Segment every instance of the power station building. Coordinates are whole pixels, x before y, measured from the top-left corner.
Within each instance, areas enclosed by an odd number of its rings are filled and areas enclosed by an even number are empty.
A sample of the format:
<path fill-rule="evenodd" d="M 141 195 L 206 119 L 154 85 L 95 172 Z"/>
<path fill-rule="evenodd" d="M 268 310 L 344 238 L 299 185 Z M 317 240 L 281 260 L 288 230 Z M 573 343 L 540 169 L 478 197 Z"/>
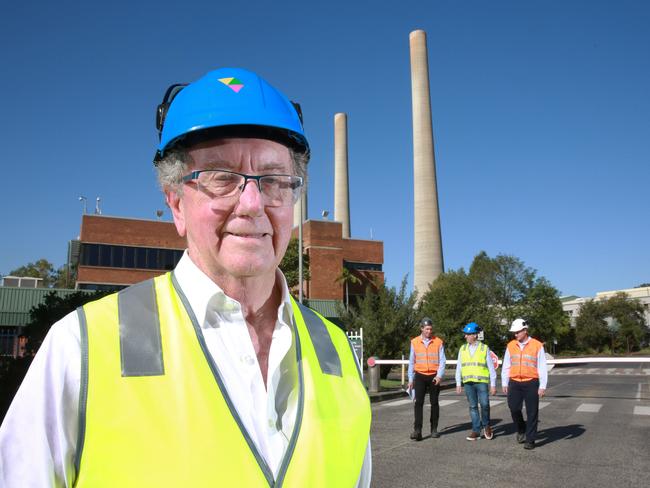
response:
<path fill-rule="evenodd" d="M 118 290 L 130 285 L 156 276 L 173 269 L 186 248 L 185 238 L 179 237 L 172 222 L 112 217 L 101 215 L 83 215 L 79 240 L 72 244 L 72 265 L 77 265 L 76 288 L 86 290 Z M 363 294 L 367 285 L 375 286 L 383 282 L 383 245 L 382 241 L 343 238 L 341 222 L 306 220 L 303 225 L 303 252 L 309 256 L 311 278 L 305 281 L 303 288 L 304 296 L 310 301 L 341 301 L 345 300 L 346 280 L 342 278 L 343 268 L 347 269 L 355 278 L 347 280 L 348 297 Z M 297 237 L 298 229 L 294 228 L 293 236 Z"/>

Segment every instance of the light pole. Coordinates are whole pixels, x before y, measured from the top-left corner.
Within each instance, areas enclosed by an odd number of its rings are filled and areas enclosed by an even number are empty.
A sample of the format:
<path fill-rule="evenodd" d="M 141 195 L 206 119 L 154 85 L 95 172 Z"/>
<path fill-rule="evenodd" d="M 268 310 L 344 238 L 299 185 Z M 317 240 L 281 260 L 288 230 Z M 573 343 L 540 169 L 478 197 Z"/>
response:
<path fill-rule="evenodd" d="M 79 196 L 78 199 L 81 202 L 83 202 L 83 214 L 85 215 L 87 212 L 87 198 L 84 196 Z"/>

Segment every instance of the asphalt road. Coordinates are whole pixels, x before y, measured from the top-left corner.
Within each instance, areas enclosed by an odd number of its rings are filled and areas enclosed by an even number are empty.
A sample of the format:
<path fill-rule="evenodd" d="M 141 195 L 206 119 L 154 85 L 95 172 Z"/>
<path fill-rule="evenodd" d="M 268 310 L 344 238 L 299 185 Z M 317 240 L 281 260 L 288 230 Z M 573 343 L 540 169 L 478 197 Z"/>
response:
<path fill-rule="evenodd" d="M 650 365 L 621 364 L 589 364 L 578 367 L 556 367 L 550 374 L 547 396 L 541 400 L 537 448 L 528 452 L 515 442 L 513 426 L 505 397 L 500 393 L 492 399 L 491 415 L 495 436 L 493 440 L 466 441 L 465 437 L 471 427 L 465 394 L 456 395 L 454 390 L 447 390 L 440 395 L 441 408 L 439 429 L 442 435 L 439 439 L 426 438 L 420 442 L 411 441 L 408 436 L 412 430 L 413 406 L 408 398 L 373 404 L 372 448 L 373 454 L 373 487 L 383 488 L 423 486 L 450 487 L 582 487 L 650 487 Z M 425 405 L 425 426 L 428 420 L 429 408 Z"/>

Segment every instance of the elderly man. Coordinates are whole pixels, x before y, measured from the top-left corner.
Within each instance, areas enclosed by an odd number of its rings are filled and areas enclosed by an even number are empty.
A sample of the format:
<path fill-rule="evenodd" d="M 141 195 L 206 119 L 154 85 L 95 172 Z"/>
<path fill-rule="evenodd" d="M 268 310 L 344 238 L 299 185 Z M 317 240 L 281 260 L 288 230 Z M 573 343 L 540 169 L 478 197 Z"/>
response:
<path fill-rule="evenodd" d="M 544 396 L 548 377 L 546 359 L 544 348 L 541 342 L 529 336 L 527 323 L 524 319 L 518 318 L 511 323 L 510 331 L 515 337 L 508 343 L 503 362 L 502 375 L 502 385 L 503 391 L 507 396 L 509 409 L 517 432 L 516 437 L 517 442 L 524 445 L 524 449 L 530 450 L 534 449 L 537 432 L 539 404 L 539 398 Z M 522 408 L 525 403 L 526 409 L 526 420 L 524 420 Z"/>
<path fill-rule="evenodd" d="M 371 465 L 369 444 L 370 406 L 353 353 L 343 331 L 293 300 L 278 266 L 289 243 L 294 205 L 301 194 L 309 152 L 298 106 L 254 73 L 239 69 L 214 70 L 192 84 L 171 87 L 157 112 L 161 139 L 155 160 L 159 179 L 179 234 L 187 238 L 187 250 L 174 271 L 89 304 L 54 325 L 14 401 L 0 432 L 0 484 L 10 487 L 221 486 L 369 486 Z"/>

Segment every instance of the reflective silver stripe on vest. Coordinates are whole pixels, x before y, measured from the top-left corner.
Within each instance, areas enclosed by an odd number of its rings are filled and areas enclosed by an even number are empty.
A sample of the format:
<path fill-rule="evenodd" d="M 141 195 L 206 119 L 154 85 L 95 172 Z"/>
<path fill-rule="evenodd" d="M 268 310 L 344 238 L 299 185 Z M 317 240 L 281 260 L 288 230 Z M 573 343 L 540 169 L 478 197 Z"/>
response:
<path fill-rule="evenodd" d="M 155 376 L 164 374 L 159 316 L 155 293 L 154 280 L 150 279 L 122 290 L 118 294 L 118 316 L 119 323 L 121 364 L 123 377 L 138 376 Z"/>
<path fill-rule="evenodd" d="M 322 373 L 340 376 L 342 376 L 342 369 L 339 356 L 334 346 L 326 326 L 320 318 L 309 308 L 299 303 L 297 303 L 308 331 L 321 367 Z"/>
<path fill-rule="evenodd" d="M 469 380 L 478 380 L 480 381 L 485 380 L 485 381 L 489 380 L 489 377 L 485 376 L 473 375 L 464 375 L 466 376 L 462 376 L 462 382 L 466 382 Z"/>
<path fill-rule="evenodd" d="M 78 307 L 77 311 L 80 329 L 80 344 L 81 360 L 80 383 L 78 410 L 78 423 L 77 444 L 74 462 L 75 476 L 78 477 L 80 469 L 80 463 L 85 441 L 87 399 L 89 371 L 88 368 L 88 337 L 86 316 L 83 307 Z"/>

